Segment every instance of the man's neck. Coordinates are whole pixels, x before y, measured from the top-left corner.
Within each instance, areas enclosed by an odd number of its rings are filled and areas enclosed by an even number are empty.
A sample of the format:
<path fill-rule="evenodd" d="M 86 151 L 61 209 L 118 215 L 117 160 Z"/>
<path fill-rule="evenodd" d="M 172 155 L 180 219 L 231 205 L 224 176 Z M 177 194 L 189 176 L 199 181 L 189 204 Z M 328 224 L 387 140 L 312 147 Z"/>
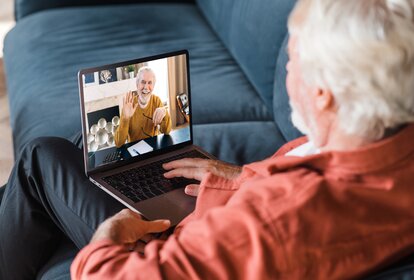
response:
<path fill-rule="evenodd" d="M 142 104 L 139 100 L 138 103 L 141 109 L 145 109 L 148 105 L 149 102 L 145 103 L 147 104 Z"/>
<path fill-rule="evenodd" d="M 364 146 L 384 139 L 392 136 L 399 132 L 404 126 L 397 126 L 399 127 L 387 129 L 384 134 L 383 138 L 376 140 L 371 140 L 358 136 L 346 134 L 342 130 L 338 130 L 330 134 L 327 144 L 320 148 L 321 151 L 350 151 Z"/>
<path fill-rule="evenodd" d="M 145 104 L 141 102 L 140 98 L 138 98 L 138 105 L 139 105 L 141 109 L 145 109 L 148 105 L 150 103 L 150 99 L 152 98 L 149 98 L 147 102 Z"/>
<path fill-rule="evenodd" d="M 371 142 L 366 139 L 361 137 L 348 135 L 348 134 L 341 133 L 337 133 L 330 136 L 330 138 L 327 142 L 327 144 L 322 147 L 320 147 L 320 150 L 324 152 L 327 151 L 348 151 L 356 149 L 361 147 L 370 143 Z"/>

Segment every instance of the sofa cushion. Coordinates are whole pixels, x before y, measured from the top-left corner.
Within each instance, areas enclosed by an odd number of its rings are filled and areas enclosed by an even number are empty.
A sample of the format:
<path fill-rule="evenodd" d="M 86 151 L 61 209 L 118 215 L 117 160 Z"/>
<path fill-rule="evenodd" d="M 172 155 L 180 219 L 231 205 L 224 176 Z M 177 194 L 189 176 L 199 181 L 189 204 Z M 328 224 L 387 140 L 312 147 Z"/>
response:
<path fill-rule="evenodd" d="M 187 4 L 165 4 L 159 5 L 141 4 L 136 5 L 102 6 L 82 8 L 64 8 L 39 12 L 23 18 L 7 36 L 5 41 L 4 58 L 9 96 L 11 119 L 15 149 L 17 153 L 26 142 L 39 136 L 59 136 L 67 138 L 81 129 L 77 79 L 77 71 L 82 68 L 111 63 L 185 48 L 189 49 L 193 108 L 193 120 L 194 124 L 246 122 L 246 127 L 241 129 L 248 131 L 251 122 L 268 121 L 272 120 L 273 116 L 231 56 L 209 27 L 195 5 Z M 207 129 L 199 131 L 198 139 L 208 142 L 213 132 Z M 234 158 L 233 150 L 229 149 L 225 151 L 216 151 L 221 155 L 230 155 L 224 158 Z M 260 158 L 240 155 L 240 157 L 249 162 Z M 223 131 L 223 137 L 230 137 L 230 132 Z M 269 155 L 278 147 L 264 152 Z M 252 145 L 260 146 L 260 142 L 255 141 Z"/>
<path fill-rule="evenodd" d="M 15 0 L 15 19 L 18 20 L 30 14 L 44 10 L 48 9 L 65 7 L 76 6 L 83 6 L 102 5 L 134 3 L 161 2 L 184 2 L 191 3 L 195 0 L 59 0 L 61 1 L 49 0 L 36 1 L 28 0 Z"/>
<path fill-rule="evenodd" d="M 273 98 L 273 107 L 274 119 L 278 126 L 282 134 L 287 141 L 289 141 L 298 137 L 303 135 L 292 125 L 291 120 L 291 109 L 289 104 L 289 100 L 286 87 L 286 78 L 287 72 L 286 67 L 288 60 L 287 49 L 287 45 L 289 37 L 290 36 L 286 35 L 281 47 L 277 60 L 276 66 L 275 68 Z"/>
<path fill-rule="evenodd" d="M 271 155 L 276 151 L 276 147 L 279 147 L 285 143 L 285 141 L 276 124 L 272 121 L 263 122 L 263 121 L 250 122 L 237 122 L 214 124 L 208 124 L 196 125 L 194 128 L 195 142 L 221 159 L 229 162 L 238 163 L 243 163 L 261 160 Z M 206 130 L 209 134 L 208 137 L 204 137 Z"/>
<path fill-rule="evenodd" d="M 197 0 L 198 5 L 214 30 L 218 35 L 234 57 L 236 59 L 247 76 L 261 96 L 270 111 L 272 107 L 273 83 L 276 61 L 280 47 L 287 31 L 286 24 L 289 13 L 296 1 L 294 0 L 263 0 L 259 1 L 243 0 Z"/>

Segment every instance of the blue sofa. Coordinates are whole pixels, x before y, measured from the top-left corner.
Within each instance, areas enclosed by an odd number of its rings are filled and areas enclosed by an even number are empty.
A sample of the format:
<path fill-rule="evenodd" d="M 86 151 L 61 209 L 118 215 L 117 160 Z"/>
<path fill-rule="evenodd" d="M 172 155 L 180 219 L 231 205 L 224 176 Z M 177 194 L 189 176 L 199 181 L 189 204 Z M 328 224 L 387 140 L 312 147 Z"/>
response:
<path fill-rule="evenodd" d="M 253 1 L 200 1 L 196 3 L 179 2 L 157 3 L 153 1 L 140 1 L 136 4 L 113 4 L 103 1 L 108 5 L 99 5 L 90 0 L 89 6 L 74 6 L 82 1 L 38 1 L 16 0 L 17 25 L 6 37 L 4 51 L 5 68 L 10 101 L 10 108 L 14 147 L 16 153 L 30 140 L 38 136 L 53 135 L 67 138 L 80 130 L 80 119 L 77 82 L 77 71 L 82 68 L 116 62 L 181 49 L 189 49 L 193 106 L 193 115 L 195 142 L 223 160 L 240 164 L 262 159 L 270 155 L 286 141 L 299 135 L 288 121 L 289 115 L 282 70 L 276 71 L 277 60 L 282 66 L 286 59 L 283 43 L 286 38 L 286 19 L 295 1 L 283 0 Z M 277 80 L 275 85 L 275 76 L 282 78 Z M 61 7 L 54 7 L 59 2 Z"/>
<path fill-rule="evenodd" d="M 290 113 L 285 86 L 287 56 L 285 50 L 288 36 L 286 25 L 287 17 L 294 4 L 295 0 L 184 0 L 180 1 L 70 0 L 45 0 L 39 1 L 15 0 L 15 15 L 17 24 L 7 35 L 4 47 L 4 59 L 10 105 L 11 122 L 15 155 L 31 140 L 39 136 L 57 136 L 69 138 L 81 129 L 77 81 L 78 69 L 188 48 L 190 55 L 191 84 L 195 143 L 224 161 L 242 164 L 263 159 L 275 152 L 283 143 L 301 135 L 290 123 Z M 39 273 L 38 279 L 69 279 L 69 266 L 78 249 L 68 240 L 64 240 L 56 253 Z M 412 269 L 409 261 L 400 274 L 393 271 L 373 277 L 379 279 L 402 275 L 409 277 Z"/>

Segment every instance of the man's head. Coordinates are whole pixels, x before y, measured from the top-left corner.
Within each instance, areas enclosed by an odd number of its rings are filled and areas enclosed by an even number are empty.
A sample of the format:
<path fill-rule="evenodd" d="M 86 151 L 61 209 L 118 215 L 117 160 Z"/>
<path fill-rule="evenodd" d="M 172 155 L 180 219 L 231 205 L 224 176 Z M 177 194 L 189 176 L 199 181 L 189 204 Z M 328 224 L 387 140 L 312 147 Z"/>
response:
<path fill-rule="evenodd" d="M 290 59 L 288 66 L 287 86 L 293 111 L 292 117 L 294 124 L 318 146 L 323 147 L 327 145 L 333 131 L 340 131 L 345 135 L 369 142 L 383 138 L 386 131 L 414 121 L 414 0 L 300 0 L 289 18 L 289 30 L 291 37 L 288 48 Z"/>
<path fill-rule="evenodd" d="M 149 67 L 145 66 L 146 67 L 141 67 L 138 72 L 136 78 L 136 82 L 138 94 L 138 100 L 141 106 L 146 106 L 148 103 L 154 87 L 155 86 L 156 78 L 154 71 Z"/>

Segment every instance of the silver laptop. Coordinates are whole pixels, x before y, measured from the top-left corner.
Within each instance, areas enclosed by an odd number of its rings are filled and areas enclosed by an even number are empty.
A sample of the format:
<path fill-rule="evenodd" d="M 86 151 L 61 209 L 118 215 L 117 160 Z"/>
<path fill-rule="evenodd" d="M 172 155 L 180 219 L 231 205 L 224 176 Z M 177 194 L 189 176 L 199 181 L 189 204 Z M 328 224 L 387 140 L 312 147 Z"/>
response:
<path fill-rule="evenodd" d="M 189 56 L 187 50 L 175 52 L 81 70 L 78 74 L 82 123 L 84 161 L 86 174 L 92 182 L 129 208 L 139 213 L 149 220 L 160 219 L 169 219 L 173 226 L 194 210 L 195 198 L 184 194 L 184 187 L 194 181 L 183 178 L 165 179 L 162 164 L 177 159 L 189 157 L 214 158 L 193 144 L 189 71 Z M 158 107 L 166 114 L 155 113 Z M 134 109 L 132 114 L 128 109 Z"/>

